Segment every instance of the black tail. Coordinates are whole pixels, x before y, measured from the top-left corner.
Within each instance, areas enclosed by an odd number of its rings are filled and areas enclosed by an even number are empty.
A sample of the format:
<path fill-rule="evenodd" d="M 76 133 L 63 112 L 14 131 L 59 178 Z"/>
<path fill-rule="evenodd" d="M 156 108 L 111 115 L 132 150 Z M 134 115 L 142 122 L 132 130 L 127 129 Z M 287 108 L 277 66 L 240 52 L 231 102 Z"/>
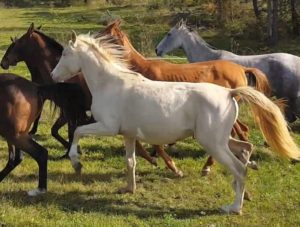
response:
<path fill-rule="evenodd" d="M 52 108 L 54 112 L 58 108 L 63 116 L 71 123 L 75 125 L 80 125 L 84 124 L 90 120 L 86 113 L 85 102 L 85 95 L 81 88 L 78 84 L 68 83 L 54 83 L 56 84 L 44 85 L 40 85 L 38 89 L 38 93 L 40 98 L 44 101 L 46 100 L 50 100 L 52 106 L 54 103 L 54 108 Z"/>

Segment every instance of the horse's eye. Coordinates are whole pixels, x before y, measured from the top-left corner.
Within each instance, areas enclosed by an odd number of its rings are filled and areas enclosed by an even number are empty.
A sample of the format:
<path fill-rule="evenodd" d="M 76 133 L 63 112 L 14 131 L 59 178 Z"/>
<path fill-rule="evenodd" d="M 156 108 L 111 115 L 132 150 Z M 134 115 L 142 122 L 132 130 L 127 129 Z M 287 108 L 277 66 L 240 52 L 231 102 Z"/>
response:
<path fill-rule="evenodd" d="M 167 36 L 171 36 L 171 33 L 167 33 Z"/>

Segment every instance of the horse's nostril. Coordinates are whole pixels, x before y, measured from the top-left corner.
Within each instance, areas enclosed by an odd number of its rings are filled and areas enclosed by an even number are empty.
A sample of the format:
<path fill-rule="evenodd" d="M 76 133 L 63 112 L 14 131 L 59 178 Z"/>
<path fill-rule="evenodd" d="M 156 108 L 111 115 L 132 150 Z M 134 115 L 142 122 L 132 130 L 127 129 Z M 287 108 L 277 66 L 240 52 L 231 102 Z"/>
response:
<path fill-rule="evenodd" d="M 3 62 L 1 62 L 0 65 L 2 69 L 7 70 L 8 68 L 8 64 L 6 64 Z"/>

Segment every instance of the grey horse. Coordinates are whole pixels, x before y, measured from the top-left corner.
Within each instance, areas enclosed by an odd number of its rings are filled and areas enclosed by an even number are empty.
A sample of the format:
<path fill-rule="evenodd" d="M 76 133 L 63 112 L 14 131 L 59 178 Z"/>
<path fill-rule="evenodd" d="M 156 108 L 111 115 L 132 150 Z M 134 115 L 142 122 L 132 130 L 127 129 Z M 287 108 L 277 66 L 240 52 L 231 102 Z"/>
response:
<path fill-rule="evenodd" d="M 203 40 L 196 31 L 187 26 L 185 22 L 182 20 L 172 28 L 156 47 L 156 53 L 158 56 L 162 56 L 175 49 L 182 47 L 186 54 L 189 62 L 196 62 L 214 60 L 220 59 L 229 60 L 247 67 L 254 67 L 263 71 L 267 76 L 272 87 L 273 93 L 277 98 L 283 98 L 287 100 L 288 106 L 285 111 L 286 119 L 290 122 L 295 121 L 300 115 L 300 58 L 297 56 L 285 53 L 277 53 L 258 55 L 249 55 L 243 56 L 234 54 L 228 51 L 215 49 Z"/>

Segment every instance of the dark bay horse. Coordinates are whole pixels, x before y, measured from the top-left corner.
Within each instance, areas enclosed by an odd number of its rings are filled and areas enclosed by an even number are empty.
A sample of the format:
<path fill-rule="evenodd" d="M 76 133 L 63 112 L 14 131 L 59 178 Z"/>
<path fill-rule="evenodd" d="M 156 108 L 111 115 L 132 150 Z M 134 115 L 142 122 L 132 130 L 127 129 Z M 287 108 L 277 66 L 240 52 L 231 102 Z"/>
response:
<path fill-rule="evenodd" d="M 11 66 L 15 66 L 19 62 L 24 61 L 26 64 L 32 76 L 32 81 L 42 84 L 54 83 L 50 75 L 51 72 L 58 62 L 62 54 L 63 46 L 50 37 L 38 30 L 34 28 L 34 24 L 31 24 L 26 33 L 19 38 L 12 39 L 12 43 L 8 48 L 1 61 L 1 68 L 7 69 Z M 73 138 L 74 129 L 68 129 L 69 137 L 69 143 L 57 133 L 61 127 L 67 123 L 67 119 L 62 116 L 60 116 L 52 127 L 51 132 L 54 137 L 69 151 L 70 144 Z M 90 110 L 92 99 L 91 94 L 87 86 L 84 78 L 81 73 L 65 82 L 75 83 L 79 85 L 84 93 L 83 108 L 86 111 Z M 152 164 L 156 164 L 155 158 L 152 158 L 146 151 L 141 144 L 137 140 L 137 152 L 144 158 Z M 67 154 L 62 157 L 68 157 L 68 154 Z M 90 119 L 87 123 L 93 119 Z"/>
<path fill-rule="evenodd" d="M 29 134 L 29 130 L 33 122 L 40 116 L 44 101 L 49 99 L 54 105 L 60 109 L 62 115 L 69 120 L 69 124 L 74 128 L 86 121 L 86 114 L 81 105 L 83 97 L 82 91 L 79 86 L 75 84 L 61 83 L 49 85 L 39 85 L 14 74 L 4 73 L 0 73 L 0 135 L 7 141 L 9 156 L 7 164 L 0 173 L 0 182 L 16 167 L 20 164 L 23 158 L 22 151 L 27 153 L 37 162 L 39 169 L 39 175 L 38 188 L 28 192 L 29 196 L 44 193 L 47 188 L 47 165 L 48 153 L 46 149 L 33 140 Z"/>

